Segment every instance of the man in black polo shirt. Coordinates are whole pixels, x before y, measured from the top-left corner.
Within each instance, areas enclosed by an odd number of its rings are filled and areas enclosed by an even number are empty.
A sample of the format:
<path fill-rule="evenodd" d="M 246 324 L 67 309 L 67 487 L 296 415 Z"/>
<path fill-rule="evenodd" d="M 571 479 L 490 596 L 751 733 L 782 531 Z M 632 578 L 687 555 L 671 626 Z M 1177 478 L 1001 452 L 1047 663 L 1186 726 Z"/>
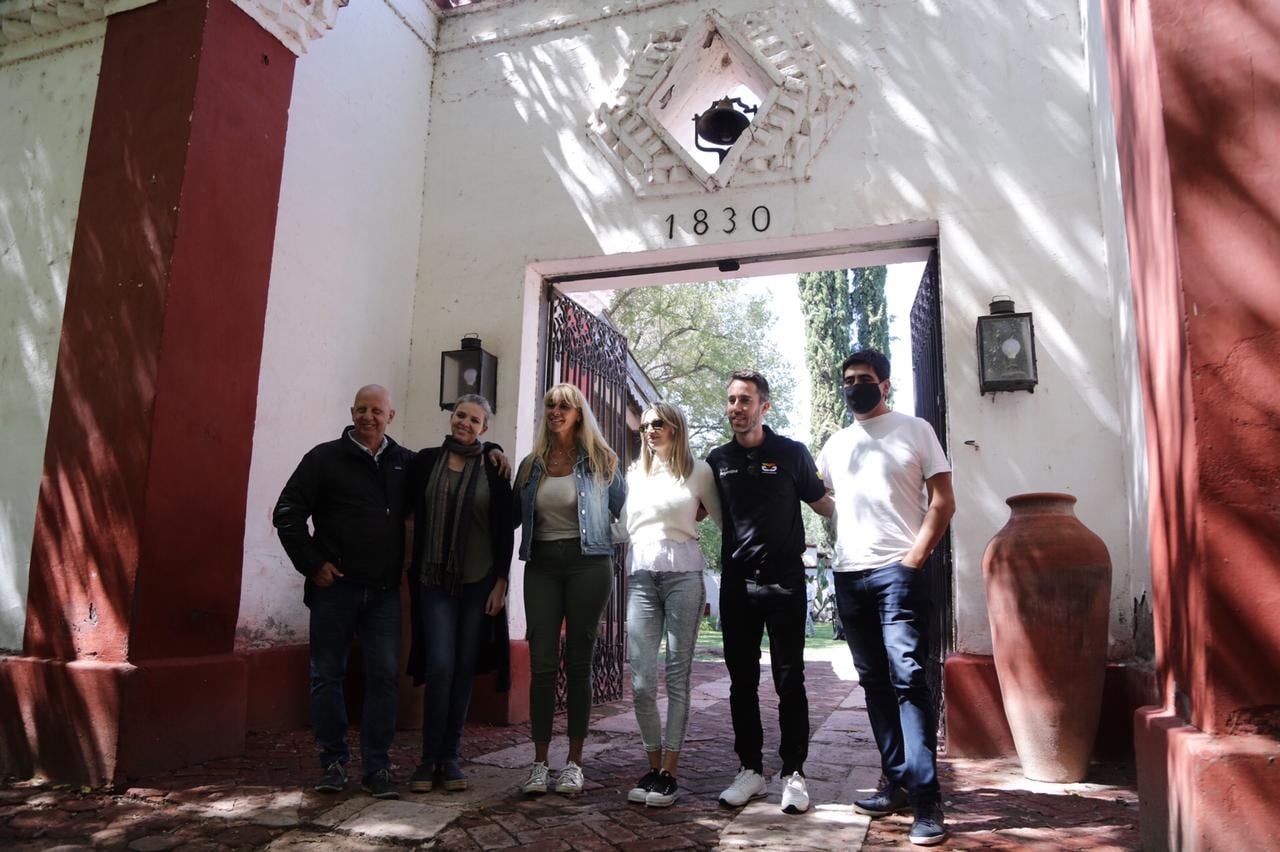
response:
<path fill-rule="evenodd" d="M 778 435 L 762 423 L 770 406 L 768 381 L 753 370 L 734 372 L 727 389 L 727 414 L 735 440 L 713 450 L 707 458 L 715 479 L 723 510 L 722 578 L 720 604 L 725 660 L 731 679 L 730 706 L 740 770 L 732 783 L 720 796 L 720 804 L 736 807 L 766 795 L 762 753 L 763 739 L 758 691 L 762 634 L 768 630 L 772 673 L 779 702 L 780 746 L 783 812 L 794 814 L 805 812 L 810 804 L 803 772 L 809 738 L 808 706 L 804 683 L 803 658 L 806 607 L 806 577 L 802 561 L 806 538 L 799 504 L 806 501 L 817 512 L 829 517 L 833 506 L 806 446 Z"/>

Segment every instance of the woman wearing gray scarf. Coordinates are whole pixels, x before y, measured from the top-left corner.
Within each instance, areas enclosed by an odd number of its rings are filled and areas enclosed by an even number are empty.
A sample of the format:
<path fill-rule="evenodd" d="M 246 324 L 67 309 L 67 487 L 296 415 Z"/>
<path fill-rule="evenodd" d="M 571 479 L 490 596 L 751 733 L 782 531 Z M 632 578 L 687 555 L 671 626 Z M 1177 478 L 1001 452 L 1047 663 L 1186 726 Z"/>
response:
<path fill-rule="evenodd" d="M 423 449 L 413 460 L 409 480 L 414 507 L 412 565 L 409 573 L 414 635 L 408 671 L 418 683 L 425 683 L 422 758 L 408 785 L 412 792 L 428 792 L 437 787 L 452 791 L 466 789 L 467 779 L 458 764 L 459 748 L 483 644 L 506 645 L 505 599 L 513 542 L 511 486 L 491 457 L 495 445 L 480 441 L 492 412 L 487 400 L 474 394 L 459 398 L 450 417 L 450 433 L 440 447 Z M 509 671 L 503 672 L 504 648 L 498 650 L 499 683 L 509 685 Z"/>

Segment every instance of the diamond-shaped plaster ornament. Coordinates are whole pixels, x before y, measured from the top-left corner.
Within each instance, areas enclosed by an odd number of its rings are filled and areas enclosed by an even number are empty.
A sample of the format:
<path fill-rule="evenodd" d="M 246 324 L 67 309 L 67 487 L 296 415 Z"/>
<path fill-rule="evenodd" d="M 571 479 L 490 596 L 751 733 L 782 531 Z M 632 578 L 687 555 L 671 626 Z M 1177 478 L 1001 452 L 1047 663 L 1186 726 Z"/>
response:
<path fill-rule="evenodd" d="M 688 27 L 654 33 L 635 58 L 615 104 L 602 104 L 588 125 L 589 135 L 612 165 L 640 195 L 662 195 L 715 190 L 723 187 L 808 179 L 810 163 L 853 101 L 854 83 L 835 55 L 802 27 L 795 10 L 771 8 L 742 14 L 732 21 L 713 9 Z M 699 93 L 714 91 L 728 81 L 737 81 L 760 96 L 759 112 L 713 173 L 702 168 L 687 146 L 692 130 L 693 103 Z M 695 109 L 704 110 L 713 98 L 704 96 Z"/>

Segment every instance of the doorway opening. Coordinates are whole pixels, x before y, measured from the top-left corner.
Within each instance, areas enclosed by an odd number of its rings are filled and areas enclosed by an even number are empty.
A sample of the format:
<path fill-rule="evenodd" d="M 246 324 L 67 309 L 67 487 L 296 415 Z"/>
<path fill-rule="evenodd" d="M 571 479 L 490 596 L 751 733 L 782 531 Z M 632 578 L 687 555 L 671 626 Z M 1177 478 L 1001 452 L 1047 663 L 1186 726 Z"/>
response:
<path fill-rule="evenodd" d="M 723 383 L 732 369 L 760 369 L 776 384 L 774 412 L 765 420 L 777 431 L 809 446 L 815 456 L 831 430 L 813 430 L 814 396 L 838 394 L 837 382 L 813 388 L 806 356 L 806 325 L 813 325 L 800 304 L 799 276 L 835 271 L 843 282 L 858 277 L 852 271 L 880 268 L 881 316 L 893 369 L 893 407 L 928 420 L 947 449 L 946 413 L 938 259 L 935 236 L 928 236 L 826 252 L 779 252 L 738 260 L 704 260 L 533 275 L 539 313 L 537 395 L 559 381 L 571 381 L 585 393 L 609 442 L 626 466 L 639 450 L 639 417 L 648 403 L 663 398 L 680 405 L 688 418 L 696 456 L 730 438 L 724 419 Z M 601 703 L 621 698 L 626 658 L 625 613 L 626 588 L 625 551 L 619 546 L 614 554 L 614 592 L 601 623 L 595 662 L 594 699 Z M 942 663 L 955 642 L 950 535 L 936 549 L 927 568 L 935 609 L 927 675 L 938 716 L 942 720 Z M 829 600 L 829 533 L 804 506 L 819 619 L 835 610 Z M 834 366 L 856 345 L 869 345 L 864 315 L 851 329 Z M 704 550 L 714 574 L 719 568 L 718 535 L 708 521 Z M 814 627 L 820 637 L 830 637 L 831 627 Z M 733 363 L 736 354 L 751 363 Z"/>

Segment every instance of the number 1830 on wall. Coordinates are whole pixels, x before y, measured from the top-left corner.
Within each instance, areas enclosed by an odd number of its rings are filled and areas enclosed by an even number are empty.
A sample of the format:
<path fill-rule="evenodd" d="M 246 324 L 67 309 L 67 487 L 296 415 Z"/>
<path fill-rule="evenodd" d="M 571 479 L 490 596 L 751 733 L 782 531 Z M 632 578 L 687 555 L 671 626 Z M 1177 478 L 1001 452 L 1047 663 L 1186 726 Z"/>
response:
<path fill-rule="evenodd" d="M 771 222 L 771 213 L 766 205 L 757 205 L 748 216 L 741 215 L 735 207 L 723 207 L 717 215 L 704 208 L 697 208 L 688 222 L 678 220 L 676 214 L 672 213 L 665 218 L 668 239 L 674 239 L 677 229 L 692 233 L 697 236 L 703 236 L 713 229 L 725 234 L 732 234 L 749 221 L 749 226 L 756 232 L 764 232 L 769 229 Z"/>

